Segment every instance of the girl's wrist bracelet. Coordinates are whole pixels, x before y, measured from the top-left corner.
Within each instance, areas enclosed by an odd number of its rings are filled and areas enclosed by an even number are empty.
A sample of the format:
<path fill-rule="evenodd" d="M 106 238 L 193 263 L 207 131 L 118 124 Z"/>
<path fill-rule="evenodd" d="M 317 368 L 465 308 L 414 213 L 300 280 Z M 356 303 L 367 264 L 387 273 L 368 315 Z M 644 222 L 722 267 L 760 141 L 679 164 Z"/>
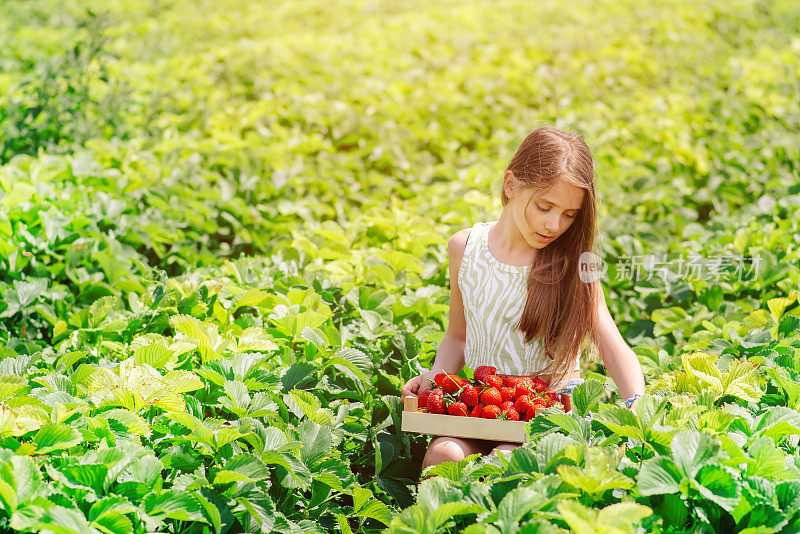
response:
<path fill-rule="evenodd" d="M 626 408 L 630 409 L 632 405 L 636 399 L 642 396 L 642 394 L 635 393 L 632 397 L 631 397 L 626 400 L 625 401 Z"/>

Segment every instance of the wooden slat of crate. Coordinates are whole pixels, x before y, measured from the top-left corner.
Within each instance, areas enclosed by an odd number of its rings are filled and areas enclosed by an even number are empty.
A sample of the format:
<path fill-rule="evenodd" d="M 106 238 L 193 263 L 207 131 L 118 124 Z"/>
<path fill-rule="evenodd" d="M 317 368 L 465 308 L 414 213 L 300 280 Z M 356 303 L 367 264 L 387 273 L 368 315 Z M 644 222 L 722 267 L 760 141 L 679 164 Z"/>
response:
<path fill-rule="evenodd" d="M 402 397 L 404 408 L 402 415 L 401 430 L 406 431 L 441 436 L 447 436 L 521 443 L 526 442 L 525 422 L 455 416 L 417 412 L 418 405 L 416 397 Z"/>

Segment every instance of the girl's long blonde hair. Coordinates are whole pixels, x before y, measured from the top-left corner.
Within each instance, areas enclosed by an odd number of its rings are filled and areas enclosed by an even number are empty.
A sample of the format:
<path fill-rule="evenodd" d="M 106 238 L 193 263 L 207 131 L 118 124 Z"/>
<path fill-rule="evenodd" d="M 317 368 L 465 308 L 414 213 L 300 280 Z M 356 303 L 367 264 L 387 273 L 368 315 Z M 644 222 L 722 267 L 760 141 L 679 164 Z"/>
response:
<path fill-rule="evenodd" d="M 594 305 L 596 285 L 581 281 L 579 263 L 582 253 L 593 251 L 597 223 L 594 181 L 594 159 L 588 146 L 579 135 L 544 126 L 536 129 L 525 138 L 507 167 L 524 187 L 540 188 L 546 190 L 562 177 L 572 184 L 585 190 L 583 201 L 575 220 L 566 231 L 548 246 L 536 251 L 527 280 L 527 299 L 517 329 L 524 333 L 526 343 L 539 339 L 545 354 L 551 359 L 548 367 L 536 374 L 551 374 L 551 386 L 569 374 L 587 339 L 596 344 L 597 311 Z M 502 191 L 502 206 L 506 205 L 510 200 Z"/>

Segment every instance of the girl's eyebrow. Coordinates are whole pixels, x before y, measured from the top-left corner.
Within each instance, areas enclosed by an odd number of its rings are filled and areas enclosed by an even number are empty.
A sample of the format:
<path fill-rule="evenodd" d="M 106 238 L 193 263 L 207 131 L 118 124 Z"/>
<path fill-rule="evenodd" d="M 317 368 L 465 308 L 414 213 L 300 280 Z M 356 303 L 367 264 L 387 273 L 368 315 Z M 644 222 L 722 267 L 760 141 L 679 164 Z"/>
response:
<path fill-rule="evenodd" d="M 540 199 L 539 200 L 557 207 L 559 207 L 556 203 L 546 199 L 544 197 L 540 197 Z M 580 208 L 572 208 L 564 210 L 565 211 L 580 211 Z"/>

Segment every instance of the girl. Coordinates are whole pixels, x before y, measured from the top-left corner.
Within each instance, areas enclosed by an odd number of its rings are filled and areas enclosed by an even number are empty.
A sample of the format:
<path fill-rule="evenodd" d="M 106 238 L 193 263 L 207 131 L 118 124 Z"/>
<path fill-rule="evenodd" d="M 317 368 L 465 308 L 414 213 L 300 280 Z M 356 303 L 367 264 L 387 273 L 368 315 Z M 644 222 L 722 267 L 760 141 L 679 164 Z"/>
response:
<path fill-rule="evenodd" d="M 495 366 L 498 374 L 539 376 L 548 383 L 548 390 L 568 394 L 584 380 L 579 377 L 579 354 L 587 340 L 592 342 L 629 408 L 644 391 L 643 373 L 635 353 L 628 347 L 611 318 L 599 281 L 587 279 L 584 260 L 593 248 L 596 220 L 593 156 L 581 136 L 544 126 L 527 135 L 503 174 L 502 211 L 498 221 L 478 223 L 453 235 L 448 242 L 451 291 L 448 329 L 440 344 L 431 370 L 409 380 L 402 388 L 402 394 L 415 396 L 430 388 L 432 378 L 439 372 L 459 372 L 465 364 L 472 369 L 482 365 Z M 466 455 L 514 449 L 518 444 L 438 436 L 430 442 L 421 468 L 443 462 L 462 460 Z"/>

